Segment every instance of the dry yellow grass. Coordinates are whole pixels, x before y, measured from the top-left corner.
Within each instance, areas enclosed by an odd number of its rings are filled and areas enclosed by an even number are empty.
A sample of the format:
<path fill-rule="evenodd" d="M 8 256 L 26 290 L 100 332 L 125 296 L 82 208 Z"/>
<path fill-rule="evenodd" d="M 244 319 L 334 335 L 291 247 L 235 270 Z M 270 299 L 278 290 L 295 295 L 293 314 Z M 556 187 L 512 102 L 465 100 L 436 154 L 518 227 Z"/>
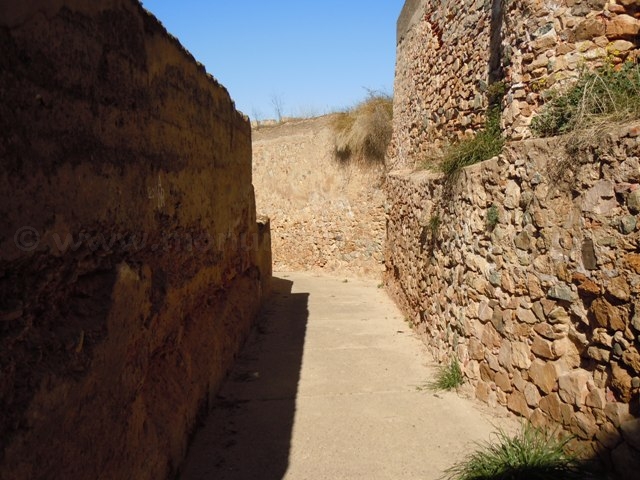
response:
<path fill-rule="evenodd" d="M 332 126 L 335 133 L 335 156 L 340 161 L 346 163 L 351 161 L 364 164 L 383 164 L 392 132 L 392 100 L 391 96 L 375 93 L 370 93 L 369 97 L 352 109 L 335 115 L 332 122 Z"/>

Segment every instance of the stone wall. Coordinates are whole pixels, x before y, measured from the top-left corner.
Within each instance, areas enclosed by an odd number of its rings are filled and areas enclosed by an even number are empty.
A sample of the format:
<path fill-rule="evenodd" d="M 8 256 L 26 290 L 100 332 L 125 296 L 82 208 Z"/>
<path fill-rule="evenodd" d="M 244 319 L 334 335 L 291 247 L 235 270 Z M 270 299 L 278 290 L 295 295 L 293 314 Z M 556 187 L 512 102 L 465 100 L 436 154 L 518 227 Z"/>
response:
<path fill-rule="evenodd" d="M 561 139 L 530 140 L 511 144 L 500 157 L 466 168 L 455 181 L 427 172 L 395 171 L 388 176 L 387 254 L 387 286 L 439 361 L 446 361 L 453 353 L 459 360 L 477 398 L 530 419 L 536 425 L 559 425 L 576 436 L 586 453 L 607 452 L 623 478 L 636 478 L 640 463 L 640 223 L 640 125 L 635 123 L 568 156 Z"/>
<path fill-rule="evenodd" d="M 636 61 L 639 55 L 638 36 L 640 29 L 640 4 L 634 0 L 413 0 L 407 2 L 398 22 L 398 37 L 394 105 L 395 131 L 388 163 L 395 168 L 412 167 L 435 157 L 447 142 L 472 133 L 483 126 L 493 83 L 504 82 L 506 94 L 502 102 L 502 122 L 507 136 L 515 140 L 530 137 L 529 126 L 549 90 L 562 88 L 576 78 L 583 67 L 594 68 L 607 63 L 615 65 L 625 61 Z"/>
<path fill-rule="evenodd" d="M 0 289 L 0 479 L 7 480 L 56 478 L 163 479 L 176 473 L 199 412 L 206 409 L 249 329 L 270 275 L 268 221 L 258 229 L 251 177 L 251 134 L 248 120 L 238 113 L 226 92 L 137 1 L 38 0 L 0 3 Z"/>
<path fill-rule="evenodd" d="M 318 271 L 355 276 L 380 278 L 383 267 L 383 250 L 385 230 L 383 175 L 381 168 L 368 168 L 356 165 L 341 165 L 334 158 L 334 135 L 331 125 L 331 115 L 314 119 L 298 120 L 271 127 L 261 127 L 253 131 L 253 170 L 257 209 L 271 218 L 274 268 L 279 271 Z"/>

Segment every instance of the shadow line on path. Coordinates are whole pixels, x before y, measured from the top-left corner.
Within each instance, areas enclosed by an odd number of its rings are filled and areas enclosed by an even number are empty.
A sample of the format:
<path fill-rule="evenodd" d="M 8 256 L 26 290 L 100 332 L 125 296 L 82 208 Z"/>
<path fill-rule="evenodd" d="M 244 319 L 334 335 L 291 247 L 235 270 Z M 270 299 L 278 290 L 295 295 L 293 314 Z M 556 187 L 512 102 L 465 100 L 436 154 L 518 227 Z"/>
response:
<path fill-rule="evenodd" d="M 196 433 L 180 476 L 181 480 L 238 480 L 253 479 L 274 480 L 283 478 L 288 468 L 297 393 L 308 318 L 308 293 L 292 293 L 293 281 L 273 277 L 272 295 L 262 312 L 256 326 L 214 402 L 211 411 L 202 428 Z"/>

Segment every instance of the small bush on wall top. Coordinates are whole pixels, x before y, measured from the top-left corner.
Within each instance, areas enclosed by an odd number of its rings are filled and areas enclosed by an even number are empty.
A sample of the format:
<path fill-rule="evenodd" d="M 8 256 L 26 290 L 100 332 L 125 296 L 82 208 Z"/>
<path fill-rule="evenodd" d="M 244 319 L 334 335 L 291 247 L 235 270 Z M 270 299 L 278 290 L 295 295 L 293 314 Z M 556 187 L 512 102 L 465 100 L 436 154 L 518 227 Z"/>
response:
<path fill-rule="evenodd" d="M 344 163 L 353 162 L 365 164 L 384 164 L 385 157 L 392 133 L 392 119 L 393 103 L 392 96 L 378 92 L 370 91 L 368 97 L 355 107 L 345 112 L 341 112 L 335 115 L 332 124 L 335 135 L 335 158 Z"/>

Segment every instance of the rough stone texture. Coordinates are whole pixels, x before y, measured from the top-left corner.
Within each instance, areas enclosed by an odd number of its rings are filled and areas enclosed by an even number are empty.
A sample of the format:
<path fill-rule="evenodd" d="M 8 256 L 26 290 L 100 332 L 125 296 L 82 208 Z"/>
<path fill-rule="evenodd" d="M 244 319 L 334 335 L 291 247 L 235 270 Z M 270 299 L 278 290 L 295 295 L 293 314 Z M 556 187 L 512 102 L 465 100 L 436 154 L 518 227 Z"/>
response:
<path fill-rule="evenodd" d="M 540 423 L 548 418 L 595 447 L 597 429 L 622 422 L 619 405 L 636 415 L 640 383 L 640 361 L 637 313 L 640 282 L 636 259 L 640 244 L 640 233 L 625 234 L 618 229 L 617 219 L 630 213 L 624 193 L 640 188 L 640 140 L 629 134 L 633 125 L 581 151 L 578 158 L 564 159 L 561 139 L 514 141 L 500 157 L 464 169 L 456 180 L 449 183 L 433 172 L 391 171 L 387 178 L 388 201 L 386 262 L 389 290 L 409 318 L 416 319 L 416 328 L 439 362 L 447 360 L 454 351 L 458 355 L 471 384 L 494 383 L 498 402 L 504 400 L 510 410 L 528 417 L 540 394 L 540 412 L 534 416 Z M 493 206 L 498 210 L 498 224 L 489 229 L 486 222 L 487 212 Z M 439 229 L 425 229 L 423 219 L 440 218 Z M 516 239 L 525 232 L 532 240 L 525 251 Z M 474 388 L 482 400 L 492 401 L 484 385 Z M 509 196 L 527 201 L 505 201 Z M 569 166 L 571 162 L 579 162 L 575 169 Z"/>
<path fill-rule="evenodd" d="M 267 215 L 271 220 L 274 266 L 278 271 L 319 271 L 373 278 L 379 278 L 384 268 L 385 196 L 382 187 L 382 170 L 355 165 L 339 165 L 333 155 L 335 136 L 331 127 L 331 115 L 313 119 L 290 121 L 281 125 L 253 129 L 253 174 L 258 211 Z"/>
<path fill-rule="evenodd" d="M 640 13 L 637 3 L 621 0 L 594 2 L 587 0 L 424 0 L 407 1 L 398 22 L 394 112 L 395 131 L 390 150 L 389 164 L 396 168 L 411 167 L 436 156 L 446 142 L 472 133 L 483 125 L 491 91 L 491 85 L 502 80 L 506 86 L 506 94 L 502 102 L 502 122 L 506 135 L 518 141 L 530 136 L 529 124 L 543 103 L 548 90 L 563 89 L 577 78 L 583 67 L 596 68 L 606 63 L 619 64 L 625 61 L 635 61 L 640 55 L 638 40 Z"/>
<path fill-rule="evenodd" d="M 37 1 L 0 3 L 0 198 L 0 466 L 1 480 L 60 478 L 159 479 L 171 477 L 182 460 L 199 411 L 206 409 L 249 329 L 260 302 L 261 286 L 269 288 L 268 222 L 257 225 L 251 175 L 250 123 L 237 112 L 228 94 L 138 3 L 130 0 L 90 1 Z"/>

